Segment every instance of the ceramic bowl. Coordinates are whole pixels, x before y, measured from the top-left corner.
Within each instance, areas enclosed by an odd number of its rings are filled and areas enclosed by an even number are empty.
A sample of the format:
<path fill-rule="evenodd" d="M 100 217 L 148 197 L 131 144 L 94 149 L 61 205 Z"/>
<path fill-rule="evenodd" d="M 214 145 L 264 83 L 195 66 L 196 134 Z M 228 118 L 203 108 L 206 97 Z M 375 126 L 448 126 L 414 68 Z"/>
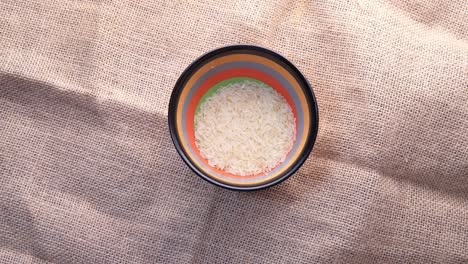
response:
<path fill-rule="evenodd" d="M 307 80 L 293 64 L 280 55 L 267 49 L 255 46 L 239 45 L 220 48 L 210 52 L 197 59 L 182 73 L 173 90 L 170 100 L 168 118 L 170 133 L 174 144 L 178 152 L 187 165 L 200 177 L 218 186 L 234 190 L 256 190 L 272 186 L 286 179 L 295 173 L 308 157 L 314 145 L 318 130 L 318 108 L 313 91 Z M 195 144 L 194 125 L 195 112 L 200 102 L 218 88 L 227 84 L 246 80 L 247 79 L 254 79 L 268 85 L 280 93 L 286 100 L 291 107 L 296 121 L 296 136 L 293 147 L 284 161 L 271 171 L 255 175 L 243 176 L 231 174 L 209 165 L 207 160 L 203 158 Z"/>

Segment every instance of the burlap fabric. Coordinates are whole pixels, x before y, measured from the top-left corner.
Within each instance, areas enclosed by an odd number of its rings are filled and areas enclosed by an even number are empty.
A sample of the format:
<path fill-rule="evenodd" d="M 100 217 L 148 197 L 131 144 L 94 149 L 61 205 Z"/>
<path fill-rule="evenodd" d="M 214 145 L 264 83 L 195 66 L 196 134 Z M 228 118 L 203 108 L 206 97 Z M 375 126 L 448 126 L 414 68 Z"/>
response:
<path fill-rule="evenodd" d="M 255 1 L 110 1 L 0 0 L 0 263 L 468 263 L 468 9 L 468 2 L 464 0 Z M 218 47 L 239 43 L 260 45 L 281 53 L 299 67 L 314 87 L 320 110 L 320 131 L 314 151 L 299 172 L 285 182 L 268 190 L 246 193 L 233 192 L 213 186 L 194 175 L 181 160 L 172 145 L 167 126 L 168 101 L 174 84 L 185 67 L 201 54 Z"/>

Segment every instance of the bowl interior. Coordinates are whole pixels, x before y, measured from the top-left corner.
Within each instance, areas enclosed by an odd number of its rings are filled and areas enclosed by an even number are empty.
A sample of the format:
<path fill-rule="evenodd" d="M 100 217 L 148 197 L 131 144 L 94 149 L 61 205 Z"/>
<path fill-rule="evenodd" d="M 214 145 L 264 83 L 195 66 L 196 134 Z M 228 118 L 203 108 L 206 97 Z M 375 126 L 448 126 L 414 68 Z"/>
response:
<path fill-rule="evenodd" d="M 235 46 L 217 50 L 206 55 L 199 59 L 186 70 L 177 83 L 171 98 L 169 121 L 174 142 L 180 154 L 190 167 L 198 174 L 213 183 L 226 187 L 242 189 L 266 187 L 282 180 L 290 175 L 300 166 L 310 153 L 317 131 L 318 120 L 315 99 L 307 82 L 297 69 L 285 59 L 277 54 L 261 48 L 248 46 Z M 245 81 L 247 80 L 262 82 L 273 88 L 283 96 L 291 107 L 296 121 L 296 135 L 293 147 L 284 161 L 271 171 L 255 175 L 243 176 L 231 174 L 209 165 L 207 160 L 203 158 L 195 144 L 194 123 L 195 115 L 201 103 L 220 88 L 232 83 Z"/>

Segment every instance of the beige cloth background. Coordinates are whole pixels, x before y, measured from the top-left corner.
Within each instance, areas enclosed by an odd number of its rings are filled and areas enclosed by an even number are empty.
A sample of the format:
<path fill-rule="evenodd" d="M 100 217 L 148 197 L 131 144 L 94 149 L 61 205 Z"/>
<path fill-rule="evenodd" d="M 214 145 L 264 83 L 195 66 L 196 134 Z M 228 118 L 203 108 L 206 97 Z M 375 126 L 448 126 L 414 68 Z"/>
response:
<path fill-rule="evenodd" d="M 468 1 L 459 0 L 263 1 L 214 1 L 0 0 L 0 263 L 468 263 Z M 172 145 L 167 126 L 168 102 L 173 85 L 188 64 L 203 53 L 222 46 L 237 43 L 261 45 L 283 54 L 300 68 L 313 85 L 320 108 L 320 132 L 312 155 L 293 178 L 269 190 L 247 193 L 228 191 L 211 185 L 194 175 L 182 162 Z"/>

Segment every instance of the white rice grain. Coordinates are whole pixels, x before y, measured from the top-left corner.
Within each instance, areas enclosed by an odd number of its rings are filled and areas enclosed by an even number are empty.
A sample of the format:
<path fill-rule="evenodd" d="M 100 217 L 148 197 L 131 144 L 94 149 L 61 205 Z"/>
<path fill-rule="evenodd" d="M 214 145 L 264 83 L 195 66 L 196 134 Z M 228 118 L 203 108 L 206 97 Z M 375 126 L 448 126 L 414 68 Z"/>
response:
<path fill-rule="evenodd" d="M 295 119 L 291 108 L 284 98 L 272 88 L 262 83 L 253 81 L 243 81 L 228 85 L 219 89 L 216 93 L 209 97 L 201 104 L 198 112 L 195 117 L 195 140 L 202 156 L 207 159 L 210 165 L 233 174 L 244 176 L 270 171 L 283 161 L 293 145 L 295 134 Z"/>

